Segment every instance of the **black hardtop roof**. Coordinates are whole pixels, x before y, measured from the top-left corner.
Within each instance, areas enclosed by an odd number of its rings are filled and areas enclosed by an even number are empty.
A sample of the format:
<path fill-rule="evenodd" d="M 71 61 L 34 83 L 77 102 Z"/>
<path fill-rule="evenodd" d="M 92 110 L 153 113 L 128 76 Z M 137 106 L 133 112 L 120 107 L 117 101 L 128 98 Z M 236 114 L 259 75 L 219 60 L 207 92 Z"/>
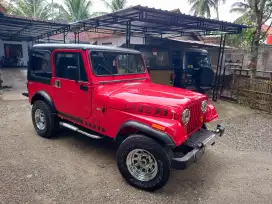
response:
<path fill-rule="evenodd" d="M 140 54 L 140 52 L 136 50 L 124 48 L 117 47 L 103 46 L 96 45 L 82 44 L 56 44 L 49 43 L 45 44 L 37 44 L 32 47 L 32 49 L 70 49 L 81 49 L 95 51 L 102 51 L 115 52 L 119 52 L 133 54 Z"/>

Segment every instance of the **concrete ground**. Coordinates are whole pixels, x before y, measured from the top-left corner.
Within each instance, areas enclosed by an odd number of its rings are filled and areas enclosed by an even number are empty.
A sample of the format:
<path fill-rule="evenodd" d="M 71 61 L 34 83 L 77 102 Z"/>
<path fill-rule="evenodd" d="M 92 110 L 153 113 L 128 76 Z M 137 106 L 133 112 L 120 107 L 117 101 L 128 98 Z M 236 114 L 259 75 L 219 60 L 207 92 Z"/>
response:
<path fill-rule="evenodd" d="M 27 76 L 27 71 L 26 69 L 18 68 L 1 68 L 0 71 L 1 77 L 3 81 L 3 86 L 7 87 L 2 90 L 0 90 L 0 100 L 22 100 L 26 98 L 20 94 L 23 92 L 26 92 L 27 86 L 26 88 Z"/>
<path fill-rule="evenodd" d="M 110 142 L 97 141 L 74 133 L 67 130 L 60 134 L 57 138 L 49 140 L 38 137 L 35 132 L 30 117 L 30 107 L 26 101 L 5 101 L 1 100 L 0 106 L 0 203 L 8 204 L 23 203 L 39 204 L 68 203 L 164 203 L 187 203 L 230 204 L 271 203 L 272 197 L 272 116 L 245 108 L 234 104 L 223 102 L 216 103 L 219 113 L 222 117 L 219 121 L 226 125 L 226 135 L 218 141 L 216 145 L 209 148 L 201 160 L 184 171 L 172 171 L 169 182 L 164 188 L 153 193 L 145 192 L 131 187 L 123 180 L 118 171 L 115 160 L 116 146 Z"/>

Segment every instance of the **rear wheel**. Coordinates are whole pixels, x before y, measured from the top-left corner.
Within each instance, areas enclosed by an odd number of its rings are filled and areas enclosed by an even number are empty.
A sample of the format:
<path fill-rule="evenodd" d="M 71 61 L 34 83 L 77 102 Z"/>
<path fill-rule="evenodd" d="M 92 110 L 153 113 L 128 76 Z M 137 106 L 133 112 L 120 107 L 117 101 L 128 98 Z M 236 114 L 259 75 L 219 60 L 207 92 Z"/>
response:
<path fill-rule="evenodd" d="M 54 113 L 52 109 L 46 102 L 40 100 L 36 100 L 38 101 L 35 101 L 33 106 L 32 107 L 32 120 L 34 127 L 36 131 L 39 136 L 47 138 L 51 138 L 55 134 L 58 127 L 58 120 L 55 113 Z"/>
<path fill-rule="evenodd" d="M 117 152 L 117 162 L 119 170 L 122 175 L 129 184 L 136 187 L 141 189 L 153 191 L 158 189 L 164 186 L 167 182 L 169 177 L 170 171 L 170 159 L 168 154 L 162 146 L 152 139 L 142 135 L 134 135 L 129 137 L 121 143 Z"/>

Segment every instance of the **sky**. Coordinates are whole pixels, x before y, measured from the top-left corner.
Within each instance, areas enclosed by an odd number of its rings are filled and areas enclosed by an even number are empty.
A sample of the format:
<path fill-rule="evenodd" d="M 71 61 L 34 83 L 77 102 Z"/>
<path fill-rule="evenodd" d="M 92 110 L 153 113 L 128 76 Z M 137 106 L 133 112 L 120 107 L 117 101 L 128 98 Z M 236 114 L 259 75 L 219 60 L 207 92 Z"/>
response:
<path fill-rule="evenodd" d="M 179 8 L 182 13 L 194 15 L 190 12 L 190 4 L 187 3 L 187 0 L 128 0 L 128 6 L 137 5 L 152 7 L 159 9 L 168 10 L 178 9 Z M 235 2 L 237 2 L 237 0 L 227 0 L 225 4 L 224 5 L 220 5 L 220 20 L 232 22 L 239 17 L 239 14 L 229 12 L 231 5 Z M 107 9 L 101 1 L 102 0 L 93 0 L 92 10 L 95 11 L 99 12 L 107 10 Z M 216 15 L 214 11 L 212 13 L 212 18 L 215 18 Z"/>

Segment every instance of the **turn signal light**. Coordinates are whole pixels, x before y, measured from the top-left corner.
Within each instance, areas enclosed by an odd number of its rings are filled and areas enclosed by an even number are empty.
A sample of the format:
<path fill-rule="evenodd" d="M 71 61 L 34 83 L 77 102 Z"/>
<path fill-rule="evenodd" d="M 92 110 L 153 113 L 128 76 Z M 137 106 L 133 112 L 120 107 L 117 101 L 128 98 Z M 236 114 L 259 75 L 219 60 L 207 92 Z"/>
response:
<path fill-rule="evenodd" d="M 165 127 L 157 124 L 152 124 L 152 128 L 159 129 L 157 130 L 164 131 L 166 128 Z"/>

